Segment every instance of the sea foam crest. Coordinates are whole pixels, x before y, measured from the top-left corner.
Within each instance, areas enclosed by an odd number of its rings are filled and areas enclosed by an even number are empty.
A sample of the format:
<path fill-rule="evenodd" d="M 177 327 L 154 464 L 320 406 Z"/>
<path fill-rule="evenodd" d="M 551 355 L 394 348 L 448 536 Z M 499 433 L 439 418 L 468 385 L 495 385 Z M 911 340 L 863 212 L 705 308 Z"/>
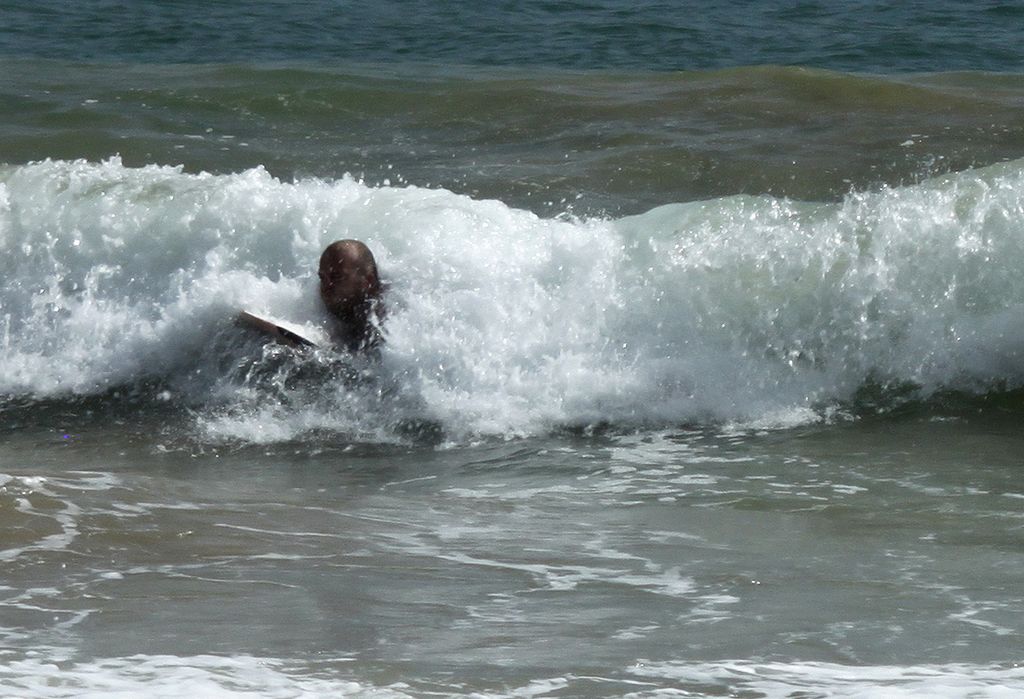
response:
<path fill-rule="evenodd" d="M 850 195 L 839 203 L 802 203 L 768 197 L 739 196 L 665 206 L 624 220 L 545 218 L 494 201 L 478 201 L 443 190 L 367 186 L 351 179 L 281 182 L 260 168 L 230 175 L 188 174 L 171 167 L 128 168 L 115 158 L 101 163 L 50 161 L 0 169 L 0 246 L 5 283 L 0 302 L 0 394 L 42 396 L 99 393 L 117 385 L 154 380 L 171 386 L 192 405 L 218 404 L 206 425 L 212 435 L 274 441 L 317 429 L 350 431 L 363 416 L 389 410 L 385 395 L 401 394 L 402 410 L 436 422 L 451 434 L 531 434 L 560 425 L 593 423 L 660 424 L 707 420 L 804 420 L 825 405 L 848 400 L 867 380 L 913 384 L 925 393 L 946 387 L 980 390 L 1021 385 L 1024 338 L 1024 168 L 1021 161 L 947 176 L 913 186 Z M 324 245 L 343 236 L 363 239 L 374 249 L 388 284 L 387 342 L 380 369 L 391 387 L 368 392 L 324 379 L 316 402 L 273 401 L 227 369 L 241 340 L 229 322 L 239 308 L 270 315 L 311 333 L 322 332 L 325 317 L 316 295 L 315 262 Z"/>

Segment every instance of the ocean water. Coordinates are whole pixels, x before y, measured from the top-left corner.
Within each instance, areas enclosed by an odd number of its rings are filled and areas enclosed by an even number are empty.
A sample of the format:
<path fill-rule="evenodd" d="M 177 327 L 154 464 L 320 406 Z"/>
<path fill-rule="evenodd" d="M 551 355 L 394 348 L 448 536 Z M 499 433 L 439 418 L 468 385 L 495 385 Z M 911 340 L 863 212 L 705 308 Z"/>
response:
<path fill-rule="evenodd" d="M 0 695 L 22 697 L 920 697 L 1012 697 L 1024 691 L 1024 461 L 1024 61 L 1018 47 L 1023 10 L 1015 3 L 629 2 L 509 3 L 2 3 L 0 16 Z M 326 243 L 347 236 L 368 242 L 388 283 L 386 343 L 378 361 L 269 345 L 233 320 L 245 308 L 320 338 L 327 322 L 316 292 L 315 262 Z"/>

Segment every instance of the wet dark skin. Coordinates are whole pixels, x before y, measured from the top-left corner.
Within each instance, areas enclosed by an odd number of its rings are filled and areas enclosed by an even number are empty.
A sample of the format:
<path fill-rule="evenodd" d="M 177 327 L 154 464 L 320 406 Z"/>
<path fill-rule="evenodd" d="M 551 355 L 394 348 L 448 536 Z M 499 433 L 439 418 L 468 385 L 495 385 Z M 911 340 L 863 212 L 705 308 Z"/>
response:
<path fill-rule="evenodd" d="M 332 333 L 336 342 L 354 352 L 365 351 L 376 347 L 382 342 L 378 327 L 383 315 L 382 289 L 373 255 L 366 245 L 356 240 L 339 240 L 328 245 L 321 256 L 319 264 L 320 294 L 325 306 L 335 320 Z"/>

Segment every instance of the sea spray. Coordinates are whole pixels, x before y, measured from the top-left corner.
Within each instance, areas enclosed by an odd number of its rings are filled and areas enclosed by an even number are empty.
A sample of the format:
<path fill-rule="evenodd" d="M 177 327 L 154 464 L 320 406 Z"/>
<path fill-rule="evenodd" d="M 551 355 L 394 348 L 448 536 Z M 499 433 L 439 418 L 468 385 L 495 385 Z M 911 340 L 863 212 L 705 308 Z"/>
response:
<path fill-rule="evenodd" d="M 495 200 L 476 200 L 440 189 L 367 186 L 351 178 L 283 182 L 259 168 L 229 175 L 191 174 L 169 167 L 128 168 L 115 158 L 104 162 L 48 161 L 0 169 L 0 241 L 2 264 L 0 391 L 7 396 L 53 398 L 99 394 L 118 386 L 155 383 L 195 410 L 204 440 L 280 441 L 321 430 L 385 440 L 400 423 L 436 424 L 450 437 L 533 435 L 564 426 L 606 423 L 620 426 L 762 420 L 780 415 L 803 421 L 849 401 L 867 382 L 909 386 L 921 397 L 948 387 L 975 392 L 1018 387 L 1024 378 L 1024 280 L 1024 167 L 1020 161 L 942 177 L 912 186 L 851 194 L 839 203 L 808 203 L 763 196 L 739 196 L 667 205 L 627 219 L 542 218 Z M 242 307 L 320 333 L 326 320 L 316 294 L 315 260 L 325 244 L 343 236 L 364 239 L 375 252 L 388 285 L 387 344 L 375 380 L 355 386 L 323 369 L 336 360 L 323 353 L 284 363 L 317 380 L 301 382 L 288 372 L 253 371 L 267 352 L 230 321 Z M 252 377 L 272 375 L 279 390 L 268 390 Z"/>

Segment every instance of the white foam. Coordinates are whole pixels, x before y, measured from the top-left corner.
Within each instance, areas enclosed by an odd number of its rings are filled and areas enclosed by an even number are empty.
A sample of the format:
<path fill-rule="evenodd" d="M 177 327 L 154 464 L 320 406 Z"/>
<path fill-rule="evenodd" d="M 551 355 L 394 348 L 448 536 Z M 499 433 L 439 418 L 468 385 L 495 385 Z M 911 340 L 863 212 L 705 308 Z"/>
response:
<path fill-rule="evenodd" d="M 101 163 L 50 161 L 0 169 L 0 271 L 6 276 L 0 311 L 0 394 L 60 395 L 90 393 L 152 377 L 178 379 L 173 394 L 194 405 L 218 404 L 216 411 L 199 411 L 203 438 L 274 442 L 319 430 L 349 432 L 370 440 L 389 439 L 391 423 L 409 417 L 438 422 L 454 439 L 535 434 L 566 423 L 672 424 L 713 419 L 747 429 L 774 429 L 822 419 L 822 404 L 848 399 L 868 378 L 917 384 L 925 393 L 948 386 L 981 390 L 996 382 L 1012 388 L 1024 383 L 1024 242 L 1017 215 L 1024 203 L 1024 167 L 1019 161 L 943 178 L 917 186 L 850 196 L 840 204 L 810 205 L 757 196 L 670 205 L 618 221 L 544 219 L 495 201 L 477 201 L 442 190 L 365 186 L 353 180 L 280 182 L 260 168 L 232 175 L 192 175 L 167 167 L 128 168 L 115 158 Z M 354 397 L 342 387 L 307 410 L 253 398 L 249 387 L 224 374 L 238 338 L 211 344 L 239 307 L 274 316 L 315 334 L 326 320 L 316 298 L 315 261 L 325 243 L 344 236 L 363 239 L 374 249 L 391 288 L 383 371 L 399 385 L 400 409 L 369 395 Z"/>
<path fill-rule="evenodd" d="M 799 694 L 846 699 L 934 697 L 938 699 L 969 696 L 992 699 L 1001 699 L 1019 696 L 1024 687 L 1024 667 L 1009 665 L 979 665 L 961 664 L 906 666 L 864 666 L 801 662 L 756 663 L 750 661 L 739 660 L 714 663 L 681 663 L 641 661 L 628 669 L 635 676 L 694 686 L 695 691 L 706 692 L 708 687 L 716 687 L 716 694 L 752 694 L 770 699 L 789 697 Z M 666 696 L 674 696 L 674 688 Z"/>
<path fill-rule="evenodd" d="M 1004 699 L 1019 696 L 1024 687 L 1024 667 L 1009 664 L 881 665 L 860 666 L 809 662 L 758 662 L 747 660 L 727 660 L 712 662 L 666 662 L 641 660 L 609 677 L 573 675 L 527 679 L 504 690 L 476 689 L 460 681 L 444 691 L 432 680 L 430 694 L 440 691 L 451 697 L 534 697 L 559 692 L 582 696 L 596 683 L 609 688 L 619 688 L 623 697 L 734 695 L 754 695 L 772 699 L 804 694 L 835 699 L 902 698 L 918 697 Z M 19 658 L 7 653 L 0 663 L 0 694 L 41 699 L 114 699 L 143 696 L 156 699 L 195 695 L 215 699 L 256 696 L 267 699 L 288 697 L 374 699 L 403 699 L 424 694 L 403 681 L 381 686 L 357 678 L 358 666 L 347 658 L 323 659 L 319 671 L 300 661 L 261 657 L 197 655 L 191 656 L 143 655 L 75 662 L 64 649 L 41 649 Z M 622 630 L 616 637 L 623 640 L 638 639 L 658 630 L 657 626 L 638 626 Z"/>
<path fill-rule="evenodd" d="M 398 699 L 408 697 L 405 685 L 397 684 L 387 687 L 376 687 L 358 682 L 306 674 L 289 668 L 285 661 L 247 656 L 226 657 L 207 655 L 185 657 L 138 655 L 87 662 L 50 661 L 40 658 L 10 660 L 0 665 L 0 691 L 6 695 L 52 699 L 64 698 L 87 699 L 126 699 L 143 696 L 155 699 L 187 696 L 221 698 L 258 696 L 265 699 L 292 697 L 346 697 L 372 699 Z"/>

